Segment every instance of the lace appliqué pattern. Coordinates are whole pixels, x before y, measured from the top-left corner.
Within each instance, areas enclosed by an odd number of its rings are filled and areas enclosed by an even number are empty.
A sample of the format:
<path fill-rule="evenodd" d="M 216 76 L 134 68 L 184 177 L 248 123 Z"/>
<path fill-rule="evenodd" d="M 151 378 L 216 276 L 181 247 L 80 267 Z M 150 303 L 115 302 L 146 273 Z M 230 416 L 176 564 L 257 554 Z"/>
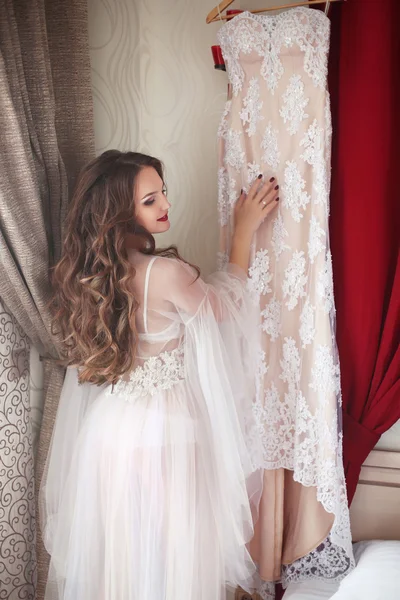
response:
<path fill-rule="evenodd" d="M 216 265 L 217 271 L 225 271 L 227 268 L 228 263 L 229 265 L 229 257 L 228 253 L 224 252 L 218 252 L 217 255 L 217 263 Z"/>
<path fill-rule="evenodd" d="M 315 327 L 315 307 L 313 307 L 308 298 L 303 307 L 300 318 L 300 325 L 299 332 L 302 343 L 302 347 L 305 348 L 312 343 L 315 337 L 316 332 Z"/>
<path fill-rule="evenodd" d="M 257 589 L 258 594 L 262 600 L 274 600 L 275 598 L 275 584 L 271 582 L 269 582 L 263 581 L 259 588 Z"/>
<path fill-rule="evenodd" d="M 324 155 L 325 148 L 324 137 L 324 132 L 315 118 L 313 122 L 309 127 L 303 139 L 301 140 L 300 145 L 305 148 L 301 157 L 304 161 L 313 167 L 314 174 L 313 189 L 316 191 L 315 204 L 323 203 L 328 208 L 329 200 L 328 179 L 326 169 L 326 163 Z"/>
<path fill-rule="evenodd" d="M 327 538 L 314 550 L 306 556 L 299 559 L 290 565 L 284 565 L 282 573 L 286 586 L 303 578 L 310 579 L 337 580 L 341 580 L 348 572 L 352 567 L 352 562 L 344 549 L 334 544 Z"/>
<path fill-rule="evenodd" d="M 297 306 L 299 298 L 304 297 L 306 293 L 304 289 L 307 283 L 307 276 L 305 272 L 306 266 L 305 256 L 303 251 L 295 251 L 285 271 L 285 277 L 283 283 L 282 283 L 283 297 L 288 298 L 286 305 L 290 311 L 292 310 Z"/>
<path fill-rule="evenodd" d="M 275 298 L 272 298 L 265 308 L 261 313 L 261 317 L 263 318 L 261 329 L 270 336 L 271 341 L 277 340 L 281 334 L 282 328 L 281 318 L 282 306 L 281 302 Z"/>
<path fill-rule="evenodd" d="M 280 160 L 280 153 L 278 145 L 278 130 L 273 128 L 273 127 L 270 121 L 267 127 L 266 127 L 261 145 L 261 148 L 265 151 L 262 157 L 263 162 L 269 165 L 271 169 L 275 169 L 278 167 Z"/>
<path fill-rule="evenodd" d="M 332 393 L 339 394 L 340 390 L 340 370 L 339 365 L 335 363 L 331 350 L 328 346 L 319 345 L 316 352 L 315 365 L 312 369 L 312 381 L 309 386 L 317 392 L 318 392 L 320 401 L 324 404 L 326 403 L 326 398 Z"/>
<path fill-rule="evenodd" d="M 309 258 L 312 265 L 315 259 L 321 251 L 325 249 L 326 245 L 326 234 L 324 230 L 320 225 L 318 221 L 313 214 L 310 221 L 310 225 L 308 246 L 308 250 Z"/>
<path fill-rule="evenodd" d="M 161 390 L 169 390 L 185 378 L 184 355 L 183 348 L 179 347 L 171 351 L 167 351 L 155 356 L 146 359 L 143 366 L 136 367 L 132 372 L 128 381 L 120 380 L 114 387 L 110 386 L 108 393 L 109 396 L 115 394 L 123 397 L 129 402 L 133 402 L 137 399 L 149 395 L 153 396 Z"/>
<path fill-rule="evenodd" d="M 231 101 L 226 101 L 224 111 L 220 122 L 217 134 L 218 138 L 225 138 L 226 135 L 228 130 L 228 126 L 227 119 L 231 109 L 232 103 Z"/>
<path fill-rule="evenodd" d="M 240 171 L 245 162 L 245 153 L 242 147 L 241 140 L 241 132 L 230 129 L 226 133 L 224 138 L 225 140 L 225 164 L 230 166 L 236 170 L 236 171 Z"/>
<path fill-rule="evenodd" d="M 316 118 L 309 127 L 304 137 L 300 142 L 300 146 L 304 147 L 304 151 L 301 157 L 303 160 L 314 167 L 320 163 L 323 159 L 323 129 L 319 127 Z"/>
<path fill-rule="evenodd" d="M 293 218 L 298 224 L 303 217 L 301 210 L 305 210 L 306 206 L 310 203 L 311 199 L 310 195 L 305 190 L 304 192 L 306 182 L 302 177 L 295 161 L 286 161 L 286 166 L 284 175 L 283 196 L 282 205 L 290 211 Z"/>
<path fill-rule="evenodd" d="M 300 381 L 300 374 L 301 376 L 300 366 L 301 362 L 299 352 L 294 339 L 290 337 L 284 339 L 283 350 L 283 359 L 280 361 L 282 372 L 279 378 L 288 384 L 289 392 L 295 392 L 296 389 Z"/>
<path fill-rule="evenodd" d="M 237 200 L 238 196 L 236 190 L 236 181 L 230 178 L 226 170 L 222 166 L 218 171 L 218 205 L 217 203 L 219 218 L 219 222 L 221 226 L 227 225 L 230 219 L 232 208 Z"/>
<path fill-rule="evenodd" d="M 254 302 L 258 302 L 259 296 L 264 295 L 272 291 L 270 285 L 273 276 L 270 272 L 270 259 L 268 254 L 268 250 L 264 249 L 257 252 L 252 265 L 249 270 L 249 277 L 247 286 L 254 298 Z"/>
<path fill-rule="evenodd" d="M 278 260 L 281 254 L 286 250 L 290 249 L 290 246 L 285 243 L 285 240 L 289 235 L 284 225 L 282 214 L 279 212 L 276 218 L 273 223 L 273 228 L 271 244 L 276 258 Z"/>
<path fill-rule="evenodd" d="M 276 462 L 271 463 L 271 457 L 276 458 L 278 463 L 291 464 L 290 460 L 293 458 L 292 445 L 295 431 L 294 426 L 294 414 L 291 413 L 285 399 L 281 399 L 276 385 L 272 382 L 269 388 L 266 390 L 263 398 L 257 398 L 254 406 L 253 413 L 258 427 L 259 435 L 263 445 L 264 461 L 264 468 L 276 468 Z M 274 426 L 276 431 L 279 431 L 279 437 L 274 432 Z"/>
<path fill-rule="evenodd" d="M 242 88 L 244 80 L 244 73 L 238 59 L 240 54 L 248 55 L 255 51 L 259 57 L 264 57 L 264 37 L 263 32 L 255 29 L 252 21 L 240 20 L 235 23 L 234 30 L 231 35 L 229 28 L 224 27 L 219 30 L 217 37 L 222 50 L 230 81 L 232 86 L 235 97 Z"/>
<path fill-rule="evenodd" d="M 233 88 L 233 92 L 236 96 L 242 88 L 244 80 L 244 72 L 240 62 L 240 54 L 248 55 L 255 52 L 263 61 L 260 71 L 266 82 L 270 93 L 274 92 L 284 71 L 280 55 L 282 47 L 290 48 L 297 44 L 304 54 L 304 70 L 313 81 L 315 87 L 325 87 L 327 74 L 327 57 L 329 46 L 330 22 L 318 11 L 310 11 L 306 8 L 299 7 L 273 16 L 253 15 L 248 12 L 244 12 L 220 29 L 217 36 L 225 61 L 229 78 Z"/>
<path fill-rule="evenodd" d="M 260 88 L 258 78 L 252 78 L 249 83 L 248 91 L 243 100 L 243 108 L 239 114 L 243 124 L 244 125 L 248 124 L 248 127 L 244 130 L 248 133 L 249 137 L 253 136 L 256 132 L 259 121 L 263 120 L 264 118 L 261 114 L 263 103 L 260 99 Z"/>
<path fill-rule="evenodd" d="M 290 79 L 289 85 L 283 96 L 283 105 L 279 112 L 284 121 L 287 125 L 287 129 L 291 136 L 298 132 L 301 122 L 310 116 L 304 111 L 310 100 L 304 96 L 304 84 L 300 75 L 293 75 Z"/>
<path fill-rule="evenodd" d="M 247 184 L 248 185 L 243 188 L 246 193 L 247 193 L 249 189 L 261 172 L 261 170 L 260 165 L 254 162 L 252 163 L 248 163 L 247 168 Z"/>
<path fill-rule="evenodd" d="M 326 255 L 325 264 L 323 270 L 319 274 L 317 286 L 317 290 L 319 295 L 322 302 L 323 309 L 327 315 L 332 311 L 334 311 L 334 295 L 333 282 L 332 259 L 330 249 Z"/>

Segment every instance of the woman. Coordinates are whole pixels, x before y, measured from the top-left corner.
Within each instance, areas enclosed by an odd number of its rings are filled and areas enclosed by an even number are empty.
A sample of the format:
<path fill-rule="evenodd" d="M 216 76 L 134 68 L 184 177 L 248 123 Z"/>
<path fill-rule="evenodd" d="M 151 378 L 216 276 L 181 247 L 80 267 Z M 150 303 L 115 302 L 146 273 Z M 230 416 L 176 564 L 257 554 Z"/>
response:
<path fill-rule="evenodd" d="M 246 196 L 242 194 L 235 207 L 235 230 L 228 269 L 204 283 L 195 268 L 183 261 L 174 247 L 156 252 L 153 234 L 164 232 L 170 227 L 162 165 L 157 159 L 137 153 L 111 150 L 92 161 L 81 173 L 69 211 L 63 255 L 54 272 L 55 295 L 53 301 L 55 331 L 62 334 L 67 371 L 41 492 L 43 535 L 51 560 L 46 598 L 65 600 L 218 600 L 225 597 L 225 585 L 252 587 L 256 570 L 245 546 L 251 537 L 261 489 L 257 438 L 251 416 L 258 346 L 258 325 L 253 302 L 246 292 L 246 274 L 253 234 L 278 203 L 276 181 L 262 182 L 260 177 Z"/>

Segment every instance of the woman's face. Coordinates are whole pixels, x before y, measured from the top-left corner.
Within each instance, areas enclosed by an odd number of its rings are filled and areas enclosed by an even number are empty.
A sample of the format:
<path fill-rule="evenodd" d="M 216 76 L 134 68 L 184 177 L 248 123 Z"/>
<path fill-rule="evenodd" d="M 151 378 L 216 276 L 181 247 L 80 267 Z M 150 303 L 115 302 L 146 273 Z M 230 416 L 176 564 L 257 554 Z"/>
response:
<path fill-rule="evenodd" d="M 170 224 L 168 216 L 168 212 L 171 206 L 166 197 L 166 191 L 164 182 L 153 167 L 144 167 L 139 173 L 136 179 L 135 199 L 134 197 L 135 205 L 136 219 L 138 223 L 144 227 L 149 233 L 154 234 L 165 232 L 170 228 Z"/>

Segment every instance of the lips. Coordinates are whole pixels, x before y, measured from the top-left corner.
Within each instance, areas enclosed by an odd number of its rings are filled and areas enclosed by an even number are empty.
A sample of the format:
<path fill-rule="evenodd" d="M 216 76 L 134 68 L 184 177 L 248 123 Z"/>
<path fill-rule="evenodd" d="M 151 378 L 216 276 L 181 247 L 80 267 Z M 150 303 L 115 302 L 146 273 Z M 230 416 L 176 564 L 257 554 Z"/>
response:
<path fill-rule="evenodd" d="M 156 221 L 160 222 L 164 222 L 168 220 L 168 213 L 165 214 L 167 215 L 165 215 L 161 218 L 160 218 Z"/>

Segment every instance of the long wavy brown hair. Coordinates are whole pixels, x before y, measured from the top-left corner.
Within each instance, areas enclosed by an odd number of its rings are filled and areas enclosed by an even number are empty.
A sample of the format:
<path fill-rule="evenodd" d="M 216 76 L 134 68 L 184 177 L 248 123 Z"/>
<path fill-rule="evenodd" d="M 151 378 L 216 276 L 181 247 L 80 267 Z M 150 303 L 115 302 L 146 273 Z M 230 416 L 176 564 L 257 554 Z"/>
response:
<path fill-rule="evenodd" d="M 164 182 L 163 164 L 157 159 L 140 153 L 108 150 L 91 162 L 80 173 L 67 216 L 62 256 L 51 275 L 54 294 L 50 303 L 53 334 L 62 338 L 61 363 L 66 366 L 78 366 L 79 382 L 88 382 L 98 385 L 115 382 L 133 367 L 137 342 L 135 315 L 139 305 L 131 290 L 130 281 L 135 275 L 134 267 L 128 259 L 126 240 L 128 234 L 135 235 L 140 243 L 140 250 L 143 254 L 168 256 L 182 260 L 175 246 L 157 251 L 154 237 L 138 223 L 135 217 L 134 193 L 137 175 L 145 167 L 153 167 Z"/>

